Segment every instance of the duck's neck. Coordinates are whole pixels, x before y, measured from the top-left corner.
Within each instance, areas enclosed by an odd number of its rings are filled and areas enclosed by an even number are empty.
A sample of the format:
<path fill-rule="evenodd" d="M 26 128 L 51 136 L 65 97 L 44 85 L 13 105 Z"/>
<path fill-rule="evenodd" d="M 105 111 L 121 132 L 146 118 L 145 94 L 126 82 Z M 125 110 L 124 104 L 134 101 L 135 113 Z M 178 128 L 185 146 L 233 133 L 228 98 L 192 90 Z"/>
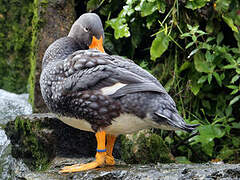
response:
<path fill-rule="evenodd" d="M 76 42 L 73 38 L 69 37 L 64 37 L 57 40 L 49 46 L 47 50 L 45 52 L 42 63 L 42 67 L 44 68 L 49 62 L 63 60 L 68 56 L 74 52 L 78 50 L 83 50 L 88 48 L 83 46 L 82 46 L 77 43 Z"/>

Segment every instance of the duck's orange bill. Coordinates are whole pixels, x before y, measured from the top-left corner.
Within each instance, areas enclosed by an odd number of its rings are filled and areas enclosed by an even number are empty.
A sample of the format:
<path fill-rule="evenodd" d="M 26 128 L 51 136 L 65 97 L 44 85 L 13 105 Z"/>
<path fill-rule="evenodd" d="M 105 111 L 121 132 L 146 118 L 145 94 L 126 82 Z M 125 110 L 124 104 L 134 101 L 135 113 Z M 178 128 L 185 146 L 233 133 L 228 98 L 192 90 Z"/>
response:
<path fill-rule="evenodd" d="M 94 36 L 93 35 L 92 42 L 89 47 L 89 48 L 94 49 L 96 49 L 102 52 L 105 52 L 103 46 L 103 39 L 101 35 L 100 39 L 98 39 Z"/>

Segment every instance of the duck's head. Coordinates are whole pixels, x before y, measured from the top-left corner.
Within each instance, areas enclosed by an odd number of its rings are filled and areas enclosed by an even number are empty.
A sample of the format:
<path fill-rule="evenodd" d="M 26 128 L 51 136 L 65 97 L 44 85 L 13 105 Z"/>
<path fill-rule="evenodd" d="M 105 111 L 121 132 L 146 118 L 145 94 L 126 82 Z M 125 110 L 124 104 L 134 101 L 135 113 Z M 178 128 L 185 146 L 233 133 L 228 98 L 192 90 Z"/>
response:
<path fill-rule="evenodd" d="M 81 15 L 74 23 L 71 28 L 70 32 L 69 32 L 68 36 L 74 38 L 78 44 L 79 44 L 82 46 L 100 50 L 102 52 L 104 52 L 103 46 L 104 32 L 101 20 L 97 14 L 93 13 L 86 13 L 82 15 Z"/>

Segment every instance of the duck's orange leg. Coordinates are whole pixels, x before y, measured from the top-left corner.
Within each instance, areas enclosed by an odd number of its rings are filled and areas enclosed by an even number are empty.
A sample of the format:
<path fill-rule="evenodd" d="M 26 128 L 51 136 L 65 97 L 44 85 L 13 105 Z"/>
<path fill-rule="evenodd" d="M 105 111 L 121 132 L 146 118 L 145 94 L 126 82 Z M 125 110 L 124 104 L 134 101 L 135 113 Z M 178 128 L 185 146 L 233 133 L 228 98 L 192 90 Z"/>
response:
<path fill-rule="evenodd" d="M 66 166 L 64 167 L 59 171 L 60 173 L 75 172 L 83 171 L 93 169 L 99 166 L 101 166 L 105 164 L 105 159 L 107 152 L 106 154 L 105 143 L 105 135 L 106 137 L 105 131 L 100 131 L 95 134 L 96 135 L 97 143 L 97 147 L 96 160 L 92 162 L 85 164 L 78 164 L 70 166 Z"/>
<path fill-rule="evenodd" d="M 108 165 L 114 165 L 115 163 L 114 157 L 112 155 L 113 148 L 115 143 L 116 137 L 116 136 L 109 134 L 107 136 L 107 144 L 106 148 L 107 150 L 107 154 L 105 159 L 105 163 Z"/>

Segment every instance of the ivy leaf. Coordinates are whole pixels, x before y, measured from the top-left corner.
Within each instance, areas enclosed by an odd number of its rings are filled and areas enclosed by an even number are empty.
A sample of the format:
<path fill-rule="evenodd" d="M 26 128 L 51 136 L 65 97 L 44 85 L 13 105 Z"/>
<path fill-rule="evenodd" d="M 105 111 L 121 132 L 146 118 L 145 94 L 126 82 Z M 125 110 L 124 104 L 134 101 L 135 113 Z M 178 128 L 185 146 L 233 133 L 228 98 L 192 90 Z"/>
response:
<path fill-rule="evenodd" d="M 194 64 L 197 71 L 199 72 L 212 73 L 215 67 L 210 65 L 209 63 L 205 61 L 205 56 L 204 58 L 203 52 L 202 54 L 199 50 L 194 56 Z"/>
<path fill-rule="evenodd" d="M 151 46 L 150 51 L 151 59 L 155 61 L 158 58 L 167 50 L 169 44 L 169 40 L 168 36 L 163 33 L 165 32 L 160 32 L 162 33 L 159 33 L 153 41 Z"/>
<path fill-rule="evenodd" d="M 238 34 L 238 28 L 235 26 L 233 21 L 232 18 L 222 15 L 223 20 L 225 21 L 232 30 L 233 31 L 237 32 Z"/>

